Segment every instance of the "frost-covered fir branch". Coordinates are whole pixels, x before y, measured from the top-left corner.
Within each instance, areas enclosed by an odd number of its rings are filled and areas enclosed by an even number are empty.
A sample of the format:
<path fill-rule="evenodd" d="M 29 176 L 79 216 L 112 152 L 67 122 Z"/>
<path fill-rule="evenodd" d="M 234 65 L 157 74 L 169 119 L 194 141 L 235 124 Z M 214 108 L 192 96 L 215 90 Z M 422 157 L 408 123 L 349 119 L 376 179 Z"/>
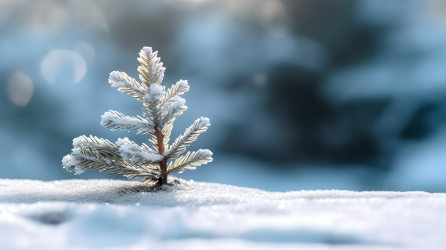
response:
<path fill-rule="evenodd" d="M 126 130 L 130 131 L 137 130 L 138 134 L 142 134 L 149 133 L 154 127 L 154 123 L 139 116 L 135 117 L 124 116 L 124 115 L 118 112 L 110 110 L 102 115 L 101 125 L 112 130 L 118 130 L 116 129 Z"/>
<path fill-rule="evenodd" d="M 184 156 L 179 157 L 172 165 L 171 161 L 167 170 L 168 173 L 181 173 L 185 170 L 192 170 L 197 168 L 195 167 L 212 161 L 212 152 L 209 150 L 205 150 L 201 149 L 196 152 L 189 152 Z"/>
<path fill-rule="evenodd" d="M 192 142 L 196 140 L 198 135 L 206 131 L 210 124 L 208 118 L 200 118 L 169 146 L 169 142 L 174 120 L 186 110 L 185 99 L 180 96 L 189 90 L 188 82 L 184 80 L 179 81 L 166 91 L 161 84 L 164 77 L 164 68 L 157 51 L 153 52 L 151 47 L 145 47 L 140 51 L 138 60 L 141 64 L 138 68 L 140 83 L 123 72 L 114 71 L 110 74 L 109 81 L 112 87 L 117 87 L 120 92 L 132 95 L 132 97 L 143 103 L 143 111 L 144 117 L 130 117 L 115 111 L 110 110 L 102 115 L 101 125 L 112 130 L 118 129 L 132 131 L 136 130 L 138 134 L 149 134 L 153 137 L 149 140 L 153 149 L 144 143 L 140 146 L 126 138 L 120 139 L 115 143 L 95 137 L 81 136 L 73 140 L 73 152 L 62 159 L 65 170 L 74 171 L 79 174 L 87 170 L 111 171 L 110 174 L 122 174 L 128 178 L 143 177 L 142 182 L 148 184 L 166 184 L 168 173 L 180 173 L 188 169 L 192 170 L 198 166 L 212 161 L 212 151 L 201 149 L 195 152 L 188 152 L 185 156 L 180 156 Z M 167 160 L 177 158 L 175 162 L 171 162 L 167 169 Z"/>
<path fill-rule="evenodd" d="M 189 86 L 187 81 L 185 80 L 181 80 L 179 81 L 169 89 L 167 91 L 164 98 L 163 97 L 163 102 L 165 102 L 180 99 L 180 97 L 179 96 L 184 94 L 185 92 L 189 91 Z"/>
<path fill-rule="evenodd" d="M 112 86 L 113 87 L 118 87 L 118 90 L 124 93 L 132 95 L 137 100 L 141 101 L 145 100 L 143 98 L 148 95 L 149 91 L 148 92 L 148 88 L 143 85 L 140 85 L 135 79 L 128 77 L 126 73 L 121 72 L 117 71 L 114 71 L 110 73 L 109 82 Z"/>
<path fill-rule="evenodd" d="M 115 144 L 110 142 L 110 141 L 90 136 L 90 138 L 83 136 L 73 139 L 73 144 L 74 148 L 71 154 L 64 157 L 62 161 L 65 169 L 69 171 L 74 171 L 78 174 L 88 170 L 94 170 L 105 171 L 110 170 L 112 175 L 115 174 L 122 174 L 126 176 L 143 177 L 155 177 L 159 176 L 155 170 L 142 166 L 131 165 L 122 160 L 119 143 L 122 145 L 127 144 L 126 140 L 121 139 Z"/>
<path fill-rule="evenodd" d="M 171 146 L 169 151 L 163 154 L 166 156 L 170 158 L 176 158 L 180 155 L 185 152 L 187 147 L 194 141 L 195 141 L 200 134 L 206 131 L 208 126 L 210 126 L 209 120 L 210 119 L 201 117 L 195 121 L 193 125 L 186 129 L 185 133 L 177 138 Z"/>

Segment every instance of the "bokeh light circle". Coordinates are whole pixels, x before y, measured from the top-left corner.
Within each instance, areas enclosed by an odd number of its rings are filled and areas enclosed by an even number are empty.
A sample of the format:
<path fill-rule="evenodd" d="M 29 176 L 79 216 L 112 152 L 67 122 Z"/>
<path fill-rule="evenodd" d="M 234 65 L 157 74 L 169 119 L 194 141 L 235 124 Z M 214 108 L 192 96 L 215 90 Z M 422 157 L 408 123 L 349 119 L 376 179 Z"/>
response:
<path fill-rule="evenodd" d="M 16 105 L 22 107 L 27 105 L 31 99 L 31 98 L 33 94 L 33 84 L 31 79 L 25 74 L 21 72 L 15 72 L 11 77 L 8 83 L 8 96 L 11 102 Z"/>
<path fill-rule="evenodd" d="M 41 72 L 43 76 L 49 83 L 54 84 L 69 83 L 73 84 L 78 82 L 84 77 L 86 73 L 87 67 L 86 63 L 82 56 L 75 52 L 67 50 L 53 50 L 45 56 L 41 64 Z"/>

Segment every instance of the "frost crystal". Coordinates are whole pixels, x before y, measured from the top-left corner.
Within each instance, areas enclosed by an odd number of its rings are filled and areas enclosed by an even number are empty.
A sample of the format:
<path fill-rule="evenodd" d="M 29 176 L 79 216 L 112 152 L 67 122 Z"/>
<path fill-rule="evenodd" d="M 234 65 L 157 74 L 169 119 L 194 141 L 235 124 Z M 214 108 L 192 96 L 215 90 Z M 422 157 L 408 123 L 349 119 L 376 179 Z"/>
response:
<path fill-rule="evenodd" d="M 118 129 L 131 131 L 136 130 L 138 134 L 152 134 L 150 141 L 152 148 L 143 143 L 141 147 L 127 138 L 119 139 L 115 144 L 108 140 L 90 136 L 91 137 L 81 136 L 73 139 L 73 148 L 72 153 L 64 157 L 62 161 L 64 168 L 68 171 L 74 171 L 79 174 L 87 170 L 111 171 L 111 174 L 122 174 L 128 178 L 143 177 L 142 183 L 155 184 L 166 184 L 168 173 L 180 173 L 188 169 L 194 169 L 198 166 L 212 161 L 212 151 L 201 149 L 195 152 L 189 152 L 183 156 L 179 157 L 186 149 L 202 132 L 206 131 L 210 123 L 208 118 L 200 118 L 169 146 L 168 144 L 172 128 L 173 121 L 186 110 L 185 99 L 179 97 L 190 89 L 187 80 L 181 80 L 166 91 L 164 86 L 160 85 L 164 76 L 165 69 L 157 56 L 158 52 L 153 52 L 152 47 L 145 47 L 140 51 L 138 61 L 142 64 L 138 68 L 141 83 L 121 72 L 115 71 L 110 73 L 109 82 L 112 87 L 117 87 L 119 91 L 130 95 L 143 103 L 144 117 L 130 117 L 111 110 L 102 115 L 101 125 L 112 130 Z M 167 165 L 168 159 L 177 159 Z"/>

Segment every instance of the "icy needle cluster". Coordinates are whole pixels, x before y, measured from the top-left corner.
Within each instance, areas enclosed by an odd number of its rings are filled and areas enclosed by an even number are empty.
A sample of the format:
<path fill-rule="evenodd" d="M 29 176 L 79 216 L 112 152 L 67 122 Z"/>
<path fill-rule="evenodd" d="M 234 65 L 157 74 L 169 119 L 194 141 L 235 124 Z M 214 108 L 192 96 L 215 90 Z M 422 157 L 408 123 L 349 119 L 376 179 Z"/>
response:
<path fill-rule="evenodd" d="M 152 134 L 150 141 L 151 147 L 144 143 L 140 146 L 126 138 L 113 143 L 108 140 L 95 137 L 81 136 L 73 140 L 73 152 L 62 159 L 65 170 L 74 171 L 79 174 L 87 170 L 111 171 L 110 175 L 121 174 L 129 178 L 143 177 L 142 183 L 159 184 L 166 184 L 168 173 L 180 173 L 188 169 L 194 169 L 198 166 L 212 161 L 212 151 L 201 149 L 195 152 L 188 152 L 185 156 L 180 156 L 192 142 L 196 140 L 198 135 L 205 132 L 210 124 L 208 118 L 199 118 L 180 136 L 169 146 L 169 141 L 173 123 L 176 117 L 182 114 L 187 108 L 181 95 L 190 90 L 187 81 L 181 80 L 167 90 L 161 85 L 165 69 L 157 56 L 157 51 L 153 52 L 151 47 L 144 47 L 140 52 L 138 60 L 141 64 L 138 68 L 141 83 L 130 77 L 125 73 L 117 71 L 111 72 L 109 82 L 112 87 L 117 87 L 119 91 L 130 95 L 143 103 L 144 117 L 130 117 L 111 110 L 102 115 L 101 125 L 112 130 L 118 129 L 132 131 L 136 130 L 138 134 Z M 176 158 L 167 165 L 167 160 Z"/>

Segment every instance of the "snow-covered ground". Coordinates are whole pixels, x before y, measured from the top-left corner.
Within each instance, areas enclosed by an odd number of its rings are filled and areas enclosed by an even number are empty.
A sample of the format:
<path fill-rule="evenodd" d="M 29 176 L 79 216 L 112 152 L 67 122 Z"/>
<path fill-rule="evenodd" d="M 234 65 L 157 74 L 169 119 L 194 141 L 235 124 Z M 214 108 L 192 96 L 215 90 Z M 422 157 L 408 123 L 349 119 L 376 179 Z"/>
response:
<path fill-rule="evenodd" d="M 210 183 L 188 181 L 172 178 L 176 185 L 154 189 L 136 182 L 109 180 L 67 180 L 50 182 L 0 179 L 0 249 L 287 249 L 444 249 L 446 240 L 446 194 L 418 192 L 361 192 L 332 190 L 322 191 L 270 192 L 253 189 Z"/>

